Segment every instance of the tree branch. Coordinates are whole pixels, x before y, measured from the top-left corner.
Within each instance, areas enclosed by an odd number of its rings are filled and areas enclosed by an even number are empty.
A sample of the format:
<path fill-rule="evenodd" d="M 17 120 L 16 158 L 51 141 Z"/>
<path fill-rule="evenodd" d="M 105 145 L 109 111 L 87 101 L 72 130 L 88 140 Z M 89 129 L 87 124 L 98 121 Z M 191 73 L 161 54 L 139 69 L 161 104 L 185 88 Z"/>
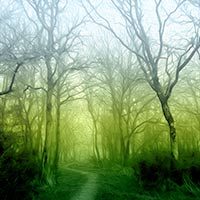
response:
<path fill-rule="evenodd" d="M 4 95 L 9 93 L 13 91 L 13 87 L 16 77 L 16 75 L 19 70 L 19 69 L 23 64 L 23 62 L 19 63 L 17 63 L 17 65 L 12 76 L 11 82 L 10 83 L 8 89 L 7 89 L 4 91 L 0 92 L 0 95 Z"/>

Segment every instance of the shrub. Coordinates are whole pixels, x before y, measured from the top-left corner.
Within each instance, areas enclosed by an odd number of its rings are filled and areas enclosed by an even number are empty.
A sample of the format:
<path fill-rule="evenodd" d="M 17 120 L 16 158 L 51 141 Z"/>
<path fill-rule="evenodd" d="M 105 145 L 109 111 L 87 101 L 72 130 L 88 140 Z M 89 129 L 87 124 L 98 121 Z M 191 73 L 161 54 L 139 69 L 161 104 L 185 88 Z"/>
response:
<path fill-rule="evenodd" d="M 5 135 L 4 137 L 1 133 L 0 146 L 1 151 L 0 160 L 0 195 L 1 199 L 5 200 L 10 199 L 16 200 L 20 199 L 31 199 L 31 197 L 36 191 L 36 186 L 35 184 L 40 177 L 41 171 L 39 163 L 33 154 L 29 151 L 22 148 L 17 151 L 13 148 L 11 143 L 13 143 L 5 139 Z"/>
<path fill-rule="evenodd" d="M 190 162 L 188 159 L 187 161 L 179 160 L 174 167 L 170 167 L 170 157 L 166 155 L 155 155 L 154 158 L 148 159 L 142 159 L 137 162 L 134 166 L 134 174 L 136 177 L 141 186 L 145 188 L 146 189 L 158 188 L 171 190 L 173 188 L 174 184 L 178 186 L 181 186 L 185 184 L 185 179 L 189 179 L 195 184 L 200 184 L 200 166 L 198 163 Z"/>

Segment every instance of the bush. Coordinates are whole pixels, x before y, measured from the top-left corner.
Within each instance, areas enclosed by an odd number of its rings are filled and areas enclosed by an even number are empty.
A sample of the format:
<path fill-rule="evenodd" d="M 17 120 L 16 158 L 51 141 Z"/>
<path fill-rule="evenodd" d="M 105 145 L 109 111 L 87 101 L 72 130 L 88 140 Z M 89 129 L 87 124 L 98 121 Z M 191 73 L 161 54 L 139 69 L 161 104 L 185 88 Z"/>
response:
<path fill-rule="evenodd" d="M 185 161 L 181 160 L 178 161 L 175 166 L 171 167 L 170 166 L 170 157 L 166 155 L 159 155 L 161 156 L 156 155 L 154 158 L 148 159 L 143 159 L 137 162 L 137 164 L 133 167 L 134 169 L 134 174 L 136 177 L 141 186 L 146 189 L 150 189 L 154 188 L 159 189 L 169 190 L 173 189 L 174 185 L 181 186 L 185 184 L 185 180 L 186 180 L 190 179 L 193 183 L 197 185 L 199 184 L 200 186 L 200 167 L 199 163 L 190 162 L 190 160 Z"/>
<path fill-rule="evenodd" d="M 39 180 L 40 172 L 40 168 L 39 163 L 36 162 L 36 160 L 32 154 L 32 153 L 25 151 L 21 151 L 17 153 L 12 150 L 6 151 L 0 158 L 0 186 L 1 184 L 0 193 L 1 199 L 7 200 L 8 199 L 18 200 L 19 199 L 31 199 L 32 195 L 36 192 L 35 180 Z"/>

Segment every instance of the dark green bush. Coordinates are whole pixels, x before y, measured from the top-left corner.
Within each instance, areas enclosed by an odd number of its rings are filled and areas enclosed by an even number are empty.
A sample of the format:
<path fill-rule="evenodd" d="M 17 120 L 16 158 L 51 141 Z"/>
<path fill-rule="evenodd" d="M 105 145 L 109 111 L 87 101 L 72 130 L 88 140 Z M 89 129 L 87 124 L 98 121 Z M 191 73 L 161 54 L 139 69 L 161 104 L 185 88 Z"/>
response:
<path fill-rule="evenodd" d="M 32 199 L 32 195 L 36 192 L 36 184 L 37 180 L 39 180 L 41 173 L 40 165 L 35 156 L 32 152 L 26 149 L 26 151 L 22 144 L 20 148 L 15 149 L 15 145 L 17 145 L 17 139 L 15 142 L 14 134 L 6 134 L 1 132 L 0 137 L 0 199 L 5 200 Z"/>
<path fill-rule="evenodd" d="M 133 166 L 134 170 L 134 174 L 136 177 L 141 186 L 147 189 L 157 188 L 161 189 L 165 188 L 170 190 L 173 186 L 175 183 L 175 185 L 180 186 L 184 185 L 186 178 L 187 180 L 191 180 L 194 184 L 199 185 L 200 185 L 200 166 L 197 159 L 197 162 L 195 163 L 189 159 L 185 160 L 181 159 L 177 162 L 175 166 L 171 167 L 170 166 L 170 156 L 168 155 L 154 155 L 156 156 L 149 158 L 151 159 L 142 159 L 140 160 Z"/>
<path fill-rule="evenodd" d="M 31 153 L 23 151 L 16 153 L 10 152 L 1 156 L 0 161 L 0 186 L 1 184 L 0 193 L 1 199 L 21 199 L 31 199 L 31 196 L 36 192 L 34 182 L 35 180 L 39 180 L 40 172 L 40 167 L 38 163 L 36 161 Z"/>

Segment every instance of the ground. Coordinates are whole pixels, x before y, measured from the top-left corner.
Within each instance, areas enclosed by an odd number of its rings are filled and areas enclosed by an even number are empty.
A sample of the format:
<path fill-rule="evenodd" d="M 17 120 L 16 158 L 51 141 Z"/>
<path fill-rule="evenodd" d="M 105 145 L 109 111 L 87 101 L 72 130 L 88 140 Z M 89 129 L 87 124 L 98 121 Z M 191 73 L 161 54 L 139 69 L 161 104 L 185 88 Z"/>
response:
<path fill-rule="evenodd" d="M 43 188 L 43 189 L 37 197 L 35 197 L 35 200 L 162 200 L 195 200 L 199 199 L 200 189 L 186 185 L 181 188 L 176 187 L 176 189 L 172 191 L 165 192 L 161 187 L 161 191 L 147 191 L 143 190 L 137 181 L 134 177 L 130 168 L 118 168 L 102 169 L 95 168 L 75 166 L 68 166 L 62 165 L 60 168 L 58 178 L 58 183 L 56 186 Z"/>

